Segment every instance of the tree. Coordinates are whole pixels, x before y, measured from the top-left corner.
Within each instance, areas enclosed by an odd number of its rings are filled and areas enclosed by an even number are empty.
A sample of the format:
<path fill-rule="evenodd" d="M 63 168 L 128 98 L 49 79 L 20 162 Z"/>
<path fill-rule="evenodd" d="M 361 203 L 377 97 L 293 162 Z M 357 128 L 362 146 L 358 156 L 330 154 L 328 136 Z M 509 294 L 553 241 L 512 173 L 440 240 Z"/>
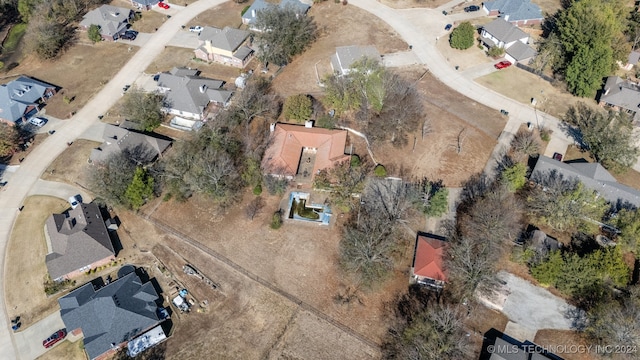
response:
<path fill-rule="evenodd" d="M 91 189 L 101 197 L 106 202 L 113 205 L 127 206 L 129 203 L 126 195 L 128 187 L 131 184 L 138 165 L 133 159 L 129 151 L 126 150 L 121 152 L 110 155 L 105 161 L 93 163 L 89 175 L 89 182 Z"/>
<path fill-rule="evenodd" d="M 251 220 L 253 220 L 256 215 L 261 212 L 265 205 L 264 199 L 262 197 L 258 196 L 253 199 L 249 203 L 246 208 L 245 211 L 246 216 Z"/>
<path fill-rule="evenodd" d="M 322 189 L 331 189 L 330 198 L 332 203 L 340 207 L 348 209 L 352 208 L 354 204 L 353 195 L 363 192 L 365 180 L 372 167 L 369 162 L 363 161 L 361 165 L 357 167 L 351 167 L 349 161 L 345 161 L 333 166 L 330 170 L 323 169 L 314 177 L 314 187 Z"/>
<path fill-rule="evenodd" d="M 636 209 L 623 209 L 618 212 L 616 217 L 612 219 L 613 226 L 615 226 L 620 232 L 617 239 L 617 244 L 622 247 L 624 251 L 629 251 L 640 255 L 640 212 Z"/>
<path fill-rule="evenodd" d="M 293 57 L 302 53 L 308 45 L 312 43 L 316 38 L 316 25 L 312 17 L 306 16 L 299 14 L 298 10 L 292 6 L 270 6 L 258 12 L 256 19 L 255 27 L 261 31 L 255 34 L 258 45 L 258 57 L 262 63 L 272 63 L 279 66 L 283 66 L 289 63 Z"/>
<path fill-rule="evenodd" d="M 621 349 L 634 349 L 640 346 L 640 305 L 638 299 L 638 290 L 634 289 L 631 294 L 620 299 L 602 304 L 589 311 L 586 333 L 590 338 L 599 344 Z M 636 359 L 638 354 L 634 351 L 622 351 L 618 356 L 624 359 Z"/>
<path fill-rule="evenodd" d="M 474 35 L 476 30 L 470 22 L 466 21 L 454 28 L 450 36 L 450 44 L 452 48 L 464 50 L 469 48 L 473 46 L 474 42 Z"/>
<path fill-rule="evenodd" d="M 39 17 L 31 20 L 28 27 L 27 33 L 25 37 L 25 41 L 29 49 L 37 54 L 41 58 L 46 60 L 51 59 L 56 57 L 62 49 L 68 39 L 69 35 L 65 26 L 58 23 L 45 20 Z"/>
<path fill-rule="evenodd" d="M 539 154 L 540 148 L 540 144 L 535 137 L 534 132 L 521 130 L 517 132 L 513 139 L 511 143 L 511 148 L 515 154 L 520 158 L 527 156 L 527 157 L 536 156 Z"/>
<path fill-rule="evenodd" d="M 134 86 L 133 88 L 129 90 L 125 96 L 125 100 L 122 109 L 123 115 L 129 120 L 138 124 L 146 131 L 152 131 L 160 125 L 164 117 L 162 110 L 165 99 L 163 95 L 156 93 L 148 93 Z"/>
<path fill-rule="evenodd" d="M 525 164 L 518 162 L 512 166 L 505 168 L 501 175 L 502 177 L 502 182 L 506 185 L 509 190 L 513 192 L 522 189 L 526 183 L 526 178 L 527 168 Z"/>
<path fill-rule="evenodd" d="M 621 172 L 629 168 L 636 163 L 640 150 L 635 144 L 636 143 L 631 122 L 626 114 L 611 111 L 606 113 L 593 109 L 581 102 L 568 110 L 563 120 L 571 126 L 578 139 L 589 152 L 593 155 L 595 159 L 605 167 L 616 172 Z"/>
<path fill-rule="evenodd" d="M 480 284 L 491 284 L 494 282 L 495 266 L 502 252 L 496 250 L 494 243 L 490 238 L 483 239 L 479 238 L 473 239 L 455 232 L 450 232 L 447 237 L 449 241 L 449 245 L 446 250 L 445 265 L 447 272 L 448 283 L 451 293 L 460 299 L 471 297 Z"/>
<path fill-rule="evenodd" d="M 311 98 L 307 95 L 300 94 L 288 97 L 285 102 L 283 108 L 283 114 L 286 119 L 291 119 L 300 122 L 307 120 L 311 117 L 312 113 L 312 103 Z"/>
<path fill-rule="evenodd" d="M 415 192 L 413 202 L 416 208 L 428 217 L 440 217 L 448 211 L 448 191 L 441 182 L 443 181 L 434 182 L 424 178 L 414 184 L 413 184 Z"/>
<path fill-rule="evenodd" d="M 124 196 L 129 206 L 134 210 L 138 209 L 153 195 L 154 183 L 154 179 L 148 175 L 145 169 L 139 166 L 136 169 L 131 182 L 126 189 Z"/>
<path fill-rule="evenodd" d="M 5 122 L 0 122 L 0 157 L 7 157 L 12 155 L 19 148 L 20 134 L 18 130 L 15 126 L 12 126 Z"/>
<path fill-rule="evenodd" d="M 98 25 L 92 24 L 89 28 L 87 34 L 88 32 L 88 38 L 95 43 L 102 41 L 102 37 L 100 33 L 100 28 Z"/>
<path fill-rule="evenodd" d="M 540 174 L 536 174 L 532 180 L 539 185 L 529 191 L 527 201 L 528 212 L 545 224 L 559 231 L 565 231 L 573 229 L 593 227 L 591 220 L 600 221 L 603 217 L 608 207 L 605 200 L 594 191 L 586 188 L 579 182 L 565 179 L 555 171 Z"/>
<path fill-rule="evenodd" d="M 459 225 L 463 235 L 471 238 L 490 239 L 496 243 L 495 248 L 503 248 L 505 243 L 512 240 L 519 234 L 522 222 L 522 215 L 523 211 L 522 206 L 518 199 L 505 186 L 497 186 L 476 201 L 463 211 L 460 218 Z"/>

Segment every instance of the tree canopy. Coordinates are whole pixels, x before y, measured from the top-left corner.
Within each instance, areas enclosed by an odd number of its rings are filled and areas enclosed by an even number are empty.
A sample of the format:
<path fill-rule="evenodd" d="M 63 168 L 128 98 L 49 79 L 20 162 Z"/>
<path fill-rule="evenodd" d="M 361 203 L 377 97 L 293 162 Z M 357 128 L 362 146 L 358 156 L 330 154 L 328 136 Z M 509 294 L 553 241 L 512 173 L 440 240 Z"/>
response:
<path fill-rule="evenodd" d="M 294 95 L 287 98 L 283 106 L 283 114 L 286 119 L 294 120 L 300 122 L 310 119 L 313 112 L 312 106 L 312 102 L 311 98 L 307 95 L 301 94 L 297 94 L 299 95 Z"/>
<path fill-rule="evenodd" d="M 14 126 L 9 125 L 5 122 L 0 122 L 0 157 L 11 156 L 14 152 L 18 150 L 20 138 L 19 130 Z"/>
<path fill-rule="evenodd" d="M 125 117 L 129 120 L 138 124 L 146 131 L 152 131 L 160 125 L 164 117 L 164 113 L 162 111 L 165 99 L 163 95 L 156 93 L 148 93 L 134 86 L 125 96 L 125 99 L 122 110 Z"/>
<path fill-rule="evenodd" d="M 474 42 L 474 35 L 476 30 L 474 26 L 469 22 L 465 21 L 452 30 L 449 41 L 452 48 L 464 50 L 469 48 L 473 46 Z"/>
<path fill-rule="evenodd" d="M 271 6 L 258 12 L 255 24 L 255 28 L 260 30 L 255 35 L 258 46 L 258 58 L 264 63 L 272 63 L 281 66 L 288 64 L 294 56 L 301 54 L 306 48 L 310 44 L 316 39 L 317 33 L 316 25 L 312 17 L 300 15 L 295 7 L 291 6 L 279 7 L 281 6 Z"/>
<path fill-rule="evenodd" d="M 100 32 L 100 28 L 98 25 L 92 24 L 89 28 L 87 32 L 88 36 L 89 39 L 95 43 L 101 41 L 102 39 Z"/>

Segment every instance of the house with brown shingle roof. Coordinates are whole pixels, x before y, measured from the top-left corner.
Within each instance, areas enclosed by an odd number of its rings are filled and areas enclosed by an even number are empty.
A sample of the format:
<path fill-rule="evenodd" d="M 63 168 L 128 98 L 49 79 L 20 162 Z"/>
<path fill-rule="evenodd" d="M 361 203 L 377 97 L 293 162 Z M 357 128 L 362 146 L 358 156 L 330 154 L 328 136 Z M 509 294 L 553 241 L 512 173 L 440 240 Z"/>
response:
<path fill-rule="evenodd" d="M 444 268 L 444 262 L 445 252 L 448 245 L 444 237 L 427 233 L 419 232 L 416 239 L 413 262 L 411 272 L 411 278 L 410 282 L 432 287 L 438 289 L 443 287 L 447 279 L 446 272 Z"/>
<path fill-rule="evenodd" d="M 47 239 L 48 253 L 45 261 L 51 279 L 58 281 L 75 277 L 91 269 L 105 265 L 115 260 L 115 251 L 104 220 L 97 205 L 92 203 L 87 205 L 83 203 L 74 209 L 70 210 L 65 214 L 53 214 L 45 221 L 45 235 Z"/>
<path fill-rule="evenodd" d="M 265 173 L 275 176 L 284 177 L 290 180 L 295 180 L 301 183 L 309 183 L 320 170 L 331 168 L 338 163 L 349 160 L 349 155 L 345 153 L 347 138 L 347 130 L 335 130 L 313 127 L 313 121 L 307 121 L 304 126 L 279 123 L 271 125 L 271 144 L 266 151 L 263 158 L 262 167 Z"/>

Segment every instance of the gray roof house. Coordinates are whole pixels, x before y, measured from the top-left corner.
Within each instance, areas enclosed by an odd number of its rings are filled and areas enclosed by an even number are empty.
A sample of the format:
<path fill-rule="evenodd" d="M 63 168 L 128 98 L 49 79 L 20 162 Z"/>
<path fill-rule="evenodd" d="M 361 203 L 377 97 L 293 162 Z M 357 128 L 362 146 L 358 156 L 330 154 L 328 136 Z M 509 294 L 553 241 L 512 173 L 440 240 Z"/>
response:
<path fill-rule="evenodd" d="M 250 60 L 254 52 L 250 47 L 244 45 L 250 34 L 248 31 L 226 27 L 222 29 L 206 26 L 201 32 L 198 37 L 200 46 L 194 50 L 196 57 L 200 58 L 207 61 L 213 61 L 232 66 L 243 68 Z"/>
<path fill-rule="evenodd" d="M 540 156 L 531 174 L 532 181 L 548 176 L 554 171 L 561 175 L 566 179 L 574 179 L 583 183 L 585 187 L 595 191 L 611 204 L 622 204 L 627 203 L 640 208 L 640 191 L 617 182 L 615 178 L 601 165 L 597 163 L 566 163 L 544 156 Z"/>
<path fill-rule="evenodd" d="M 154 6 L 157 5 L 160 0 L 131 0 L 131 4 L 138 9 L 149 10 Z"/>
<path fill-rule="evenodd" d="M 154 137 L 136 132 L 123 127 L 109 124 L 105 124 L 103 135 L 104 141 L 98 148 L 93 149 L 90 155 L 91 162 L 101 162 L 107 159 L 111 154 L 121 152 L 125 150 L 136 152 L 136 154 L 142 161 L 151 162 L 161 155 L 171 145 L 171 141 Z"/>
<path fill-rule="evenodd" d="M 111 41 L 117 40 L 120 35 L 126 31 L 129 21 L 133 16 L 134 14 L 132 10 L 125 8 L 108 5 L 102 5 L 100 7 L 90 11 L 83 16 L 83 20 L 79 24 L 82 29 L 87 30 L 92 25 L 97 25 L 100 29 L 100 33 L 103 39 Z"/>
<path fill-rule="evenodd" d="M 46 256 L 46 265 L 51 279 L 58 280 L 65 278 L 70 278 L 90 269 L 91 265 L 102 261 L 107 262 L 115 259 L 115 251 L 103 218 L 97 205 L 92 203 L 87 205 L 83 203 L 74 209 L 69 210 L 67 214 L 53 214 L 45 221 L 45 230 L 49 252 Z"/>
<path fill-rule="evenodd" d="M 496 337 L 493 345 L 493 349 L 488 356 L 482 359 L 495 360 L 563 360 L 558 356 L 546 351 L 541 347 L 529 341 L 521 342 L 507 335 L 503 334 L 500 336 Z"/>
<path fill-rule="evenodd" d="M 368 58 L 380 61 L 381 57 L 375 46 L 342 46 L 336 48 L 336 53 L 331 56 L 331 64 L 333 71 L 345 75 L 351 71 L 351 67 L 354 63 L 363 59 Z"/>
<path fill-rule="evenodd" d="M 96 290 L 91 282 L 78 288 L 58 300 L 62 319 L 68 331 L 77 334 L 82 333 L 84 340 L 84 347 L 89 359 L 100 358 L 113 353 L 121 346 L 132 339 L 157 325 L 161 322 L 157 314 L 158 306 L 156 302 L 159 298 L 158 294 L 151 282 L 143 283 L 134 270 L 103 287 Z"/>
<path fill-rule="evenodd" d="M 227 105 L 233 93 L 222 88 L 225 83 L 224 81 L 200 77 L 198 71 L 189 69 L 179 68 L 174 68 L 169 72 L 160 74 L 158 80 L 158 90 L 166 96 L 166 106 L 165 111 L 171 114 L 191 118 L 197 120 L 203 120 L 210 113 L 215 111 L 218 107 Z"/>
<path fill-rule="evenodd" d="M 639 85 L 628 80 L 625 80 L 617 76 L 609 76 L 606 81 L 598 102 L 602 106 L 608 106 L 620 111 L 628 112 L 632 116 L 635 121 L 640 120 L 640 115 L 638 111 L 640 108 L 640 87 Z"/>
<path fill-rule="evenodd" d="M 255 30 L 252 25 L 254 25 L 257 17 L 258 12 L 267 8 L 270 6 L 277 6 L 264 0 L 255 0 L 246 12 L 242 16 L 242 23 L 249 26 L 252 30 Z M 296 10 L 297 14 L 306 15 L 311 6 L 311 2 L 308 0 L 281 0 L 278 6 L 283 7 L 291 7 Z"/>
<path fill-rule="evenodd" d="M 0 120 L 11 124 L 18 123 L 25 121 L 37 113 L 41 104 L 57 92 L 57 87 L 47 83 L 25 76 L 20 77 L 5 84 L 0 85 Z"/>
<path fill-rule="evenodd" d="M 544 19 L 540 7 L 529 0 L 497 0 L 493 1 L 488 1 L 483 3 L 483 8 L 486 13 L 491 16 L 499 16 L 505 20 L 517 26 L 537 24 L 541 23 Z"/>
<path fill-rule="evenodd" d="M 505 58 L 512 63 L 521 62 L 527 62 L 536 54 L 535 50 L 528 45 L 530 36 L 519 28 L 501 18 L 499 18 L 483 26 L 480 38 L 485 45 L 490 48 L 496 46 L 500 48 L 504 48 L 506 52 Z"/>

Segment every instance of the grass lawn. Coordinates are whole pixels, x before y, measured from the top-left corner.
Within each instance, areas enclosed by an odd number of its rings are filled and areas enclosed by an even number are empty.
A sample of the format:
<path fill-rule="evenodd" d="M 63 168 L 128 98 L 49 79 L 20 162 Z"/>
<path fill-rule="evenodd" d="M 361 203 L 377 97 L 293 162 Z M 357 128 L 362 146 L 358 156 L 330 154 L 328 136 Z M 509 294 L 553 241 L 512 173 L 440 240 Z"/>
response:
<path fill-rule="evenodd" d="M 4 52 L 10 52 L 15 50 L 20 40 L 24 34 L 28 25 L 24 23 L 20 23 L 13 26 L 9 32 L 9 33 L 2 45 Z"/>

